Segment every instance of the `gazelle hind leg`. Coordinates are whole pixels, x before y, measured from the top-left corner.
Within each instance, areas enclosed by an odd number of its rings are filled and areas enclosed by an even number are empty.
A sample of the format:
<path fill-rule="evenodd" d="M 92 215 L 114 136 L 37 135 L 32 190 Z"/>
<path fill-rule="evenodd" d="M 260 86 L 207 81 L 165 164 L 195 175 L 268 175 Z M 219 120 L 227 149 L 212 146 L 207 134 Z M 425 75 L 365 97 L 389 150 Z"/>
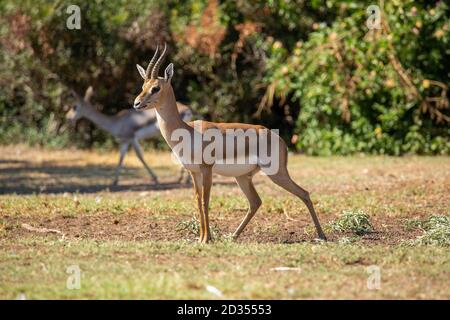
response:
<path fill-rule="evenodd" d="M 307 207 L 309 211 L 315 226 L 318 235 L 320 239 L 326 240 L 326 237 L 321 227 L 320 223 L 309 195 L 309 192 L 305 190 L 299 186 L 293 181 L 289 175 L 288 171 L 284 168 L 280 168 L 279 173 L 272 175 L 267 176 L 276 184 L 293 194 L 297 196 L 304 202 Z"/>
<path fill-rule="evenodd" d="M 147 164 L 145 160 L 143 152 L 141 147 L 138 141 L 134 139 L 133 143 L 133 147 L 135 151 L 137 156 L 141 162 L 144 166 L 151 177 L 154 183 L 157 184 L 159 183 L 157 177 L 153 171 Z"/>
<path fill-rule="evenodd" d="M 185 172 L 184 173 L 185 169 L 182 167 L 181 167 L 179 176 L 178 181 L 178 183 L 182 183 L 183 181 L 184 176 Z"/>
<path fill-rule="evenodd" d="M 191 178 L 190 173 L 189 175 L 184 167 L 181 167 L 180 171 L 179 180 L 178 178 L 178 183 L 182 184 L 183 183 L 187 184 L 191 184 Z"/>
<path fill-rule="evenodd" d="M 253 217 L 259 208 L 261 206 L 262 202 L 253 184 L 252 179 L 252 175 L 243 175 L 245 176 L 236 177 L 236 181 L 239 186 L 247 198 L 249 204 L 249 208 L 244 219 L 233 234 L 233 239 L 237 239 L 242 232 Z"/>
<path fill-rule="evenodd" d="M 120 147 L 119 152 L 120 152 L 118 165 L 117 165 L 114 179 L 112 183 L 114 186 L 118 184 L 118 182 L 124 158 L 127 152 L 129 147 L 129 142 L 120 144 Z"/>
<path fill-rule="evenodd" d="M 196 198 L 199 216 L 200 228 L 199 242 L 202 242 L 204 237 L 205 229 L 204 217 L 203 213 L 202 202 L 202 192 L 203 187 L 202 178 L 202 174 L 200 173 L 195 172 L 191 172 L 195 194 L 195 198 Z"/>

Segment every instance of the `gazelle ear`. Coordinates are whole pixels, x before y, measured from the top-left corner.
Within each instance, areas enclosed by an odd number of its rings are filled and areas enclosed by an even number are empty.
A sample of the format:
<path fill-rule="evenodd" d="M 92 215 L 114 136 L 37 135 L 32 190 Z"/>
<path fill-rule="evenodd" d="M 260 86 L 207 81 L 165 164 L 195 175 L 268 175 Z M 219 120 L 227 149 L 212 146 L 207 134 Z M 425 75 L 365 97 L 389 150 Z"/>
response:
<path fill-rule="evenodd" d="M 170 63 L 166 68 L 164 74 L 164 78 L 166 82 L 170 82 L 172 77 L 173 77 L 174 72 L 174 68 L 173 63 Z"/>
<path fill-rule="evenodd" d="M 139 73 L 144 80 L 146 79 L 146 72 L 144 68 L 138 64 L 136 64 L 137 69 Z"/>
<path fill-rule="evenodd" d="M 93 87 L 91 86 L 89 86 L 86 91 L 84 96 L 84 100 L 88 102 L 90 102 L 91 97 L 93 96 Z"/>

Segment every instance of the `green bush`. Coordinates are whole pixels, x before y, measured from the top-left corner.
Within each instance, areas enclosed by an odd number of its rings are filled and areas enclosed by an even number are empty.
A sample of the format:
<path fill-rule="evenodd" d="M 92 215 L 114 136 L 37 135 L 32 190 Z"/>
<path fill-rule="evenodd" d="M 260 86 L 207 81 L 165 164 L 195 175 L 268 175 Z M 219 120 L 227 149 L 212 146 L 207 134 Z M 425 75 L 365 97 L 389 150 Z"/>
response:
<path fill-rule="evenodd" d="M 374 229 L 371 223 L 368 215 L 362 211 L 358 210 L 356 211 L 343 211 L 341 215 L 337 220 L 330 223 L 329 225 L 332 230 L 338 232 L 351 232 L 357 235 L 363 235 L 368 233 L 373 232 Z"/>
<path fill-rule="evenodd" d="M 170 36 L 158 27 L 166 25 L 165 8 L 162 1 L 146 1 L 142 0 L 124 1 L 37 1 L 24 0 L 19 2 L 13 1 L 1 1 L 0 6 L 1 15 L 0 34 L 0 43 L 3 53 L 0 58 L 1 83 L 0 90 L 0 129 L 2 142 L 16 142 L 20 140 L 30 143 L 51 144 L 60 146 L 69 144 L 69 140 L 62 141 L 61 136 L 71 136 L 73 141 L 80 146 L 110 143 L 112 138 L 87 121 L 83 121 L 73 130 L 66 124 L 65 113 L 73 102 L 70 92 L 71 88 L 82 94 L 89 85 L 93 85 L 95 91 L 94 100 L 103 106 L 103 113 L 112 114 L 130 107 L 130 99 L 140 88 L 141 80 L 136 71 L 135 63 L 146 64 L 150 53 L 156 45 L 156 41 L 170 40 Z M 65 11 L 69 5 L 79 5 L 81 13 L 81 29 L 69 30 L 66 26 L 66 20 L 70 15 Z M 15 140 L 8 139 L 15 132 Z M 137 30 L 142 26 L 144 31 Z M 47 124 L 52 122 L 51 129 Z"/>
<path fill-rule="evenodd" d="M 415 228 L 419 228 L 423 230 L 423 234 L 414 240 L 409 242 L 410 244 L 415 245 L 435 245 L 446 246 L 450 245 L 450 217 L 442 215 L 434 215 L 423 221 L 417 220 L 411 220 L 407 222 L 407 229 Z"/>
<path fill-rule="evenodd" d="M 385 1 L 385 18 L 391 28 L 369 33 L 366 26 L 366 9 L 373 1 L 308 1 L 260 0 L 240 1 L 190 0 L 180 2 L 174 0 L 60 1 L 2 0 L 0 6 L 0 143 L 26 142 L 62 146 L 74 143 L 83 147 L 112 145 L 111 137 L 84 120 L 74 129 L 66 125 L 64 114 L 72 102 L 68 89 L 74 89 L 81 93 L 91 84 L 95 90 L 94 101 L 108 115 L 130 107 L 142 81 L 135 69 L 135 63 L 146 65 L 157 44 L 166 41 L 169 45 L 169 60 L 176 64 L 174 82 L 177 99 L 190 105 L 206 120 L 260 123 L 280 130 L 282 136 L 300 151 L 315 155 L 366 153 L 391 154 L 448 154 L 450 149 L 448 117 L 449 49 L 449 6 L 443 1 L 431 4 L 419 4 L 413 1 Z M 81 30 L 66 29 L 67 6 L 77 4 L 82 12 Z"/>
<path fill-rule="evenodd" d="M 449 6 L 442 2 L 435 6 L 420 5 L 413 1 L 402 2 L 394 1 L 386 3 L 381 30 L 368 30 L 365 24 L 367 18 L 364 10 L 368 4 L 345 6 L 346 1 L 341 1 L 342 14 L 330 26 L 320 25 L 316 31 L 311 33 L 307 42 L 299 41 L 290 51 L 277 41 L 270 44 L 271 48 L 267 81 L 269 89 L 266 94 L 267 101 L 272 101 L 275 97 L 300 109 L 294 132 L 298 137 L 296 144 L 299 149 L 311 155 L 350 154 L 359 152 L 398 155 L 406 153 L 433 154 L 448 154 L 450 150 L 449 134 L 448 99 L 446 88 L 449 78 L 449 55 L 450 27 L 448 17 Z M 441 96 L 440 100 L 431 102 L 432 97 Z"/>

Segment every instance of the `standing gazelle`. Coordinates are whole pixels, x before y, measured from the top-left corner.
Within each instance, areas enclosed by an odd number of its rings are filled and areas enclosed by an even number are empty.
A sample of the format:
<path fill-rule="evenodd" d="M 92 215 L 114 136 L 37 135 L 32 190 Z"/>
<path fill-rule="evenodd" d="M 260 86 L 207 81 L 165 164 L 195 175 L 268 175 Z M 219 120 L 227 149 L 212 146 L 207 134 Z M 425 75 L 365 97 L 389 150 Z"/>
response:
<path fill-rule="evenodd" d="M 123 110 L 113 116 L 106 115 L 100 112 L 91 104 L 90 100 L 93 94 L 93 88 L 90 86 L 86 91 L 84 97 L 79 96 L 76 92 L 71 91 L 77 101 L 73 107 L 67 113 L 66 118 L 73 123 L 82 118 L 87 118 L 101 128 L 113 135 L 120 145 L 120 154 L 118 163 L 113 181 L 113 185 L 117 185 L 124 158 L 131 144 L 137 156 L 148 172 L 153 182 L 158 185 L 158 179 L 154 172 L 146 163 L 142 149 L 138 140 L 159 137 L 160 131 L 154 110 L 147 110 L 144 112 L 140 112 L 130 109 Z M 180 103 L 177 103 L 177 110 L 181 113 L 183 121 L 190 121 L 192 114 L 190 108 Z M 180 175 L 179 182 L 183 182 L 184 171 L 182 167 Z"/>
<path fill-rule="evenodd" d="M 257 149 L 267 149 L 268 144 L 279 146 L 273 156 L 278 157 L 278 166 L 276 172 L 267 173 L 264 163 L 261 158 L 250 150 L 256 150 L 247 144 L 240 148 L 233 145 L 233 149 L 225 156 L 235 161 L 223 161 L 224 148 L 213 154 L 207 161 L 205 156 L 206 148 L 205 143 L 187 143 L 188 150 L 183 150 L 183 154 L 178 150 L 180 134 L 185 134 L 194 142 L 196 136 L 200 135 L 204 136 L 211 130 L 219 133 L 219 138 L 214 134 L 210 135 L 222 141 L 226 140 L 229 129 L 246 133 L 253 131 L 260 137 L 266 129 L 262 126 L 237 123 L 217 123 L 202 121 L 191 123 L 184 123 L 177 108 L 175 95 L 170 82 L 174 72 L 172 62 L 165 70 L 164 77 L 158 77 L 158 73 L 166 52 L 166 47 L 153 66 L 158 50 L 151 60 L 152 69 L 151 74 L 147 74 L 141 92 L 135 99 L 134 108 L 140 110 L 154 108 L 162 135 L 175 154 L 191 174 L 193 179 L 200 219 L 200 242 L 207 243 L 211 238 L 209 223 L 209 200 L 213 173 L 225 176 L 233 177 L 249 201 L 249 209 L 244 219 L 234 233 L 233 238 L 237 238 L 255 214 L 262 202 L 253 185 L 252 178 L 259 170 L 264 171 L 273 182 L 301 199 L 307 207 L 315 225 L 318 236 L 322 239 L 327 240 L 316 214 L 308 192 L 296 184 L 289 175 L 287 168 L 287 148 L 285 142 L 276 134 L 271 135 L 271 140 L 264 142 L 257 140 Z M 241 163 L 239 156 L 243 152 L 245 157 L 256 159 L 254 163 Z M 199 162 L 192 162 L 192 155 L 198 155 L 203 154 Z"/>

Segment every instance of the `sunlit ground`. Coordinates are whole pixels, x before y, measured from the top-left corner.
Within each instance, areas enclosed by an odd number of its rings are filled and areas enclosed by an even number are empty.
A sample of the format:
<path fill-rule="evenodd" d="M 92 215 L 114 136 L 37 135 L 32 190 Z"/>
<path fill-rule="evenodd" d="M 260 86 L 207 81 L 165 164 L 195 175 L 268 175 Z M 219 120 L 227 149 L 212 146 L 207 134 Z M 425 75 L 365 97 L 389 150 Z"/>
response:
<path fill-rule="evenodd" d="M 290 155 L 289 169 L 295 181 L 309 191 L 330 241 L 325 243 L 317 242 L 309 214 L 301 201 L 272 184 L 266 177 L 256 176 L 256 186 L 264 204 L 236 243 L 228 238 L 244 217 L 247 204 L 243 195 L 232 179 L 218 177 L 212 191 L 210 216 L 215 243 L 204 245 L 196 244 L 197 226 L 194 219 L 196 211 L 191 186 L 177 183 L 179 167 L 172 162 L 169 153 L 147 150 L 146 158 L 163 183 L 159 186 L 152 186 L 146 172 L 131 151 L 126 158 L 126 168 L 117 187 L 110 186 L 119 154 L 71 150 L 58 151 L 17 146 L 0 147 L 0 298 L 14 299 L 20 296 L 28 299 L 47 298 L 270 298 L 450 298 L 450 252 L 446 246 L 421 246 L 413 243 L 424 231 L 410 227 L 413 219 L 422 220 L 434 215 L 450 215 L 450 157 L 350 157 L 314 158 L 296 155 Z M 361 210 L 368 214 L 374 227 L 374 232 L 359 236 L 349 232 L 340 233 L 331 230 L 330 225 L 345 210 Z M 80 288 L 70 290 L 71 277 L 74 266 L 81 271 Z M 207 285 L 217 288 L 220 293 L 207 291 Z"/>

